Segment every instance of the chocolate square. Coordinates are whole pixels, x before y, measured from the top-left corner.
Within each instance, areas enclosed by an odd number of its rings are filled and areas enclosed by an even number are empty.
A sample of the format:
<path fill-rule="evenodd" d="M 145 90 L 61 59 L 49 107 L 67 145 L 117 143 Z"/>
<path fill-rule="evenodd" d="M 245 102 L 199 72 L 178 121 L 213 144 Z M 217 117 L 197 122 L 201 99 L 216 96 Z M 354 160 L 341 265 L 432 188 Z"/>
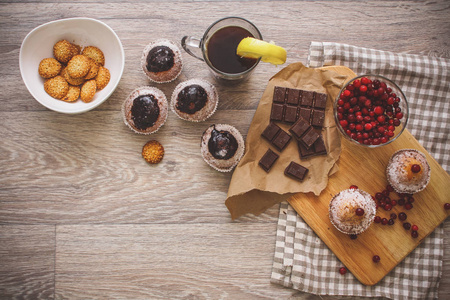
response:
<path fill-rule="evenodd" d="M 315 155 L 320 155 L 327 154 L 327 151 L 326 146 L 323 139 L 322 135 L 320 135 L 316 142 L 314 144 L 314 149 Z"/>
<path fill-rule="evenodd" d="M 279 155 L 278 154 L 274 152 L 269 148 L 260 160 L 258 164 L 264 171 L 269 172 L 272 167 L 276 161 L 279 157 Z"/>
<path fill-rule="evenodd" d="M 315 95 L 314 108 L 318 109 L 325 110 L 326 106 L 327 98 L 327 94 L 321 93 L 316 93 Z"/>
<path fill-rule="evenodd" d="M 307 149 L 310 149 L 311 147 L 314 143 L 319 137 L 319 135 L 311 126 L 304 134 L 300 140 Z"/>
<path fill-rule="evenodd" d="M 289 165 L 287 167 L 284 172 L 284 174 L 293 178 L 300 181 L 303 181 L 307 174 L 309 170 L 308 169 L 293 161 L 291 161 Z"/>
<path fill-rule="evenodd" d="M 307 121 L 302 118 L 299 118 L 296 123 L 295 123 L 291 126 L 289 130 L 293 135 L 296 139 L 301 139 L 301 138 L 310 127 L 310 125 Z"/>
<path fill-rule="evenodd" d="M 274 88 L 273 101 L 273 102 L 280 103 L 284 103 L 286 91 L 286 88 L 282 87 L 275 86 L 277 87 Z"/>
<path fill-rule="evenodd" d="M 285 110 L 284 121 L 288 123 L 294 123 L 297 119 L 297 106 L 286 105 L 285 108 Z"/>
<path fill-rule="evenodd" d="M 273 102 L 272 107 L 270 118 L 272 120 L 278 121 L 282 121 L 283 119 L 284 105 L 275 103 L 274 104 Z"/>
<path fill-rule="evenodd" d="M 326 155 L 327 153 L 326 147 L 322 136 L 319 136 L 319 137 L 310 149 L 307 149 L 299 140 L 298 145 L 299 155 L 302 160 L 311 157 L 321 155 Z"/>
<path fill-rule="evenodd" d="M 296 89 L 288 88 L 287 91 L 287 104 L 289 104 L 297 106 L 299 103 L 300 94 L 300 90 Z"/>
<path fill-rule="evenodd" d="M 308 149 L 304 146 L 302 142 L 298 141 L 298 145 L 299 155 L 301 159 L 305 159 L 315 155 L 314 147 L 312 147 L 309 149 Z"/>
<path fill-rule="evenodd" d="M 314 110 L 312 114 L 311 125 L 319 127 L 323 127 L 325 116 L 325 112 L 323 111 L 318 110 Z"/>
<path fill-rule="evenodd" d="M 274 139 L 274 138 L 282 129 L 274 123 L 270 122 L 270 123 L 266 128 L 261 135 L 270 142 Z"/>
<path fill-rule="evenodd" d="M 272 144 L 272 145 L 276 147 L 280 152 L 284 150 L 290 141 L 291 140 L 291 136 L 283 130 L 280 130 L 279 134 L 273 139 Z"/>
<path fill-rule="evenodd" d="M 313 103 L 314 93 L 313 91 L 307 91 L 303 90 L 302 92 L 301 103 L 302 106 L 312 107 Z"/>
<path fill-rule="evenodd" d="M 299 112 L 299 116 L 303 118 L 303 119 L 309 123 L 310 123 L 311 115 L 312 110 L 308 108 L 300 107 Z"/>

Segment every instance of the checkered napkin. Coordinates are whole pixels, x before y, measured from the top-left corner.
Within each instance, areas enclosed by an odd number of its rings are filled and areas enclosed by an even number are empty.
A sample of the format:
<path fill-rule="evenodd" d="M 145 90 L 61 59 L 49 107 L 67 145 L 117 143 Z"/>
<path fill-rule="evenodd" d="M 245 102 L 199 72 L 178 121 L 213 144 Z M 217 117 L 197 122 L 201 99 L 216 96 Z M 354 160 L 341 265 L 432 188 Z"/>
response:
<path fill-rule="evenodd" d="M 440 277 L 442 272 L 443 246 L 443 225 L 438 226 L 419 246 L 378 283 L 373 286 L 364 286 L 352 274 L 340 275 L 338 269 L 344 266 L 288 203 L 282 202 L 280 207 L 273 267 L 271 281 L 284 286 L 310 293 L 321 295 L 339 295 L 373 297 L 384 297 L 394 299 L 436 299 Z M 450 153 L 448 145 L 450 132 L 446 125 L 450 123 L 450 103 L 445 96 L 450 93 L 450 60 L 445 59 L 406 54 L 398 54 L 342 44 L 311 42 L 308 63 L 309 67 L 318 67 L 330 65 L 343 65 L 350 68 L 358 75 L 368 73 L 384 75 L 397 83 L 404 90 L 410 105 L 410 122 L 407 127 L 410 131 L 447 172 L 450 170 Z"/>

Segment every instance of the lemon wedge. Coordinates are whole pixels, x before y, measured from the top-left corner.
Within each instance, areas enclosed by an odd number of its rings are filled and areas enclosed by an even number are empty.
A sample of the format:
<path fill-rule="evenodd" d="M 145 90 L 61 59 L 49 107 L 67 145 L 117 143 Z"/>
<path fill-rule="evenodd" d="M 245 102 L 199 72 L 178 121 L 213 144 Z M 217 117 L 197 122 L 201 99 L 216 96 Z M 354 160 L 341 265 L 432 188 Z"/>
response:
<path fill-rule="evenodd" d="M 272 43 L 249 37 L 242 40 L 239 44 L 236 51 L 237 55 L 243 57 L 256 59 L 261 58 L 262 61 L 278 65 L 285 63 L 286 59 L 287 53 L 285 49 Z"/>

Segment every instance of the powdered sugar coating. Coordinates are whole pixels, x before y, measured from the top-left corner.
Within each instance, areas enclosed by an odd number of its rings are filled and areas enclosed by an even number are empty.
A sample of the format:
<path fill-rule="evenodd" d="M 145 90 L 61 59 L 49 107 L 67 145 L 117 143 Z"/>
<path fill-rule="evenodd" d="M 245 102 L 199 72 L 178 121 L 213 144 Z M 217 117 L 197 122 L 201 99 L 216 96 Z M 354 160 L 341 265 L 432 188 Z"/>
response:
<path fill-rule="evenodd" d="M 182 70 L 183 65 L 181 52 L 179 48 L 171 41 L 167 39 L 158 39 L 153 42 L 149 43 L 144 49 L 141 58 L 141 66 L 144 73 L 151 81 L 158 83 L 167 83 L 172 81 L 176 79 L 180 74 Z M 158 46 L 165 46 L 169 48 L 173 51 L 174 55 L 174 64 L 170 70 L 159 72 L 150 72 L 147 68 L 147 57 L 151 49 Z"/>
<path fill-rule="evenodd" d="M 219 97 L 216 89 L 214 85 L 207 81 L 200 79 L 192 79 L 179 83 L 172 93 L 170 105 L 172 111 L 179 117 L 184 120 L 195 122 L 200 122 L 204 121 L 213 115 L 217 108 Z M 176 108 L 179 93 L 185 88 L 192 85 L 198 85 L 202 87 L 205 91 L 207 95 L 207 101 L 204 107 L 198 111 L 193 114 L 184 113 Z"/>
<path fill-rule="evenodd" d="M 334 196 L 330 202 L 329 209 L 329 217 L 332 224 L 341 232 L 347 234 L 360 234 L 366 230 L 373 222 L 376 212 L 376 205 L 370 194 L 359 189 L 348 189 L 340 192 Z M 356 208 L 362 208 L 364 212 L 363 216 L 356 216 Z"/>
<path fill-rule="evenodd" d="M 396 192 L 401 193 L 413 194 L 423 190 L 428 185 L 430 178 L 431 170 L 424 154 L 417 150 L 413 149 L 403 149 L 394 153 L 391 157 L 386 168 L 386 174 L 389 184 L 393 187 Z M 411 166 L 417 163 L 420 167 L 420 171 L 417 173 L 412 173 Z"/>
<path fill-rule="evenodd" d="M 234 127 L 230 125 L 226 124 L 216 124 L 210 126 L 203 134 L 201 142 L 201 151 L 203 158 L 207 164 L 218 171 L 223 172 L 230 172 L 239 162 L 244 154 L 245 150 L 245 145 L 244 140 L 240 132 Z M 238 144 L 237 152 L 231 158 L 227 159 L 217 159 L 209 152 L 208 145 L 209 140 L 211 137 L 211 133 L 214 128 L 219 131 L 223 130 L 231 133 L 235 138 Z"/>

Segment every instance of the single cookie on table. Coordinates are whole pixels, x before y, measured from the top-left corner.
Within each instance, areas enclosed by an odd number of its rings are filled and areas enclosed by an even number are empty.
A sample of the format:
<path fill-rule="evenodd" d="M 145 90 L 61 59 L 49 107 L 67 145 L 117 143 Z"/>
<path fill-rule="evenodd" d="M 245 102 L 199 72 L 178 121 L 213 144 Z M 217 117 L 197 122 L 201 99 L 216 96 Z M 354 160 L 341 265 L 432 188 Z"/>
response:
<path fill-rule="evenodd" d="M 430 180 L 431 174 L 431 169 L 424 154 L 417 150 L 413 149 L 401 149 L 392 155 L 386 167 L 386 174 L 388 182 L 397 193 L 413 194 L 421 191 L 426 188 Z"/>
<path fill-rule="evenodd" d="M 105 62 L 105 58 L 103 52 L 98 48 L 94 46 L 87 46 L 82 50 L 81 54 L 88 57 L 92 59 L 98 64 L 102 66 L 104 66 Z"/>
<path fill-rule="evenodd" d="M 88 103 L 92 101 L 94 97 L 97 90 L 96 85 L 96 81 L 93 79 L 87 81 L 81 86 L 80 97 L 83 102 Z"/>
<path fill-rule="evenodd" d="M 108 69 L 102 66 L 99 66 L 99 69 L 95 78 L 95 80 L 97 84 L 97 90 L 101 90 L 106 87 L 110 80 L 110 73 Z"/>
<path fill-rule="evenodd" d="M 60 72 L 62 68 L 62 66 L 60 62 L 53 58 L 44 58 L 39 64 L 38 71 L 40 76 L 46 79 L 51 78 L 57 76 Z"/>
<path fill-rule="evenodd" d="M 133 131 L 140 134 L 150 134 L 156 132 L 166 121 L 168 113 L 168 105 L 167 100 L 163 92 L 155 87 L 143 86 L 132 91 L 122 105 L 122 113 L 125 124 Z"/>
<path fill-rule="evenodd" d="M 66 40 L 59 40 L 53 47 L 53 54 L 56 59 L 60 62 L 64 64 L 67 64 L 73 56 L 80 54 L 80 49 L 81 49 L 78 45 L 71 43 Z"/>
<path fill-rule="evenodd" d="M 173 81 L 180 75 L 183 65 L 181 51 L 174 43 L 166 39 L 159 39 L 150 43 L 144 48 L 141 59 L 141 66 L 144 72 L 149 79 L 157 83 L 164 83 Z"/>
<path fill-rule="evenodd" d="M 66 102 L 73 102 L 77 100 L 80 96 L 80 90 L 81 90 L 79 86 L 69 85 L 69 88 L 67 94 L 62 98 L 60 99 Z"/>
<path fill-rule="evenodd" d="M 67 82 L 63 77 L 58 75 L 52 78 L 48 79 L 44 82 L 44 89 L 50 96 L 54 98 L 59 99 L 63 98 L 68 92 L 69 88 L 69 84 Z"/>
<path fill-rule="evenodd" d="M 188 121 L 197 122 L 204 121 L 213 115 L 217 108 L 219 97 L 216 88 L 210 82 L 199 79 L 191 79 L 178 84 L 172 93 L 170 106 L 172 111 L 180 118 Z"/>
<path fill-rule="evenodd" d="M 90 61 L 89 58 L 83 55 L 75 55 L 68 63 L 66 68 L 69 76 L 73 78 L 79 78 L 83 77 L 87 75 L 91 67 Z"/>
<path fill-rule="evenodd" d="M 143 158 L 149 163 L 152 164 L 156 164 L 160 162 L 163 159 L 164 155 L 164 148 L 158 141 L 154 140 L 150 140 L 143 146 L 142 153 Z"/>
<path fill-rule="evenodd" d="M 226 124 L 213 124 L 203 133 L 201 141 L 201 153 L 206 163 L 216 170 L 222 172 L 230 172 L 239 162 L 244 154 L 245 148 L 244 139 L 238 130 L 233 126 Z"/>
<path fill-rule="evenodd" d="M 343 190 L 334 196 L 330 202 L 329 207 L 329 218 L 334 227 L 341 232 L 349 235 L 362 233 L 369 228 L 369 226 L 373 223 L 376 212 L 376 204 L 371 195 L 364 191 L 359 189 L 355 189 L 351 189 Z"/>

